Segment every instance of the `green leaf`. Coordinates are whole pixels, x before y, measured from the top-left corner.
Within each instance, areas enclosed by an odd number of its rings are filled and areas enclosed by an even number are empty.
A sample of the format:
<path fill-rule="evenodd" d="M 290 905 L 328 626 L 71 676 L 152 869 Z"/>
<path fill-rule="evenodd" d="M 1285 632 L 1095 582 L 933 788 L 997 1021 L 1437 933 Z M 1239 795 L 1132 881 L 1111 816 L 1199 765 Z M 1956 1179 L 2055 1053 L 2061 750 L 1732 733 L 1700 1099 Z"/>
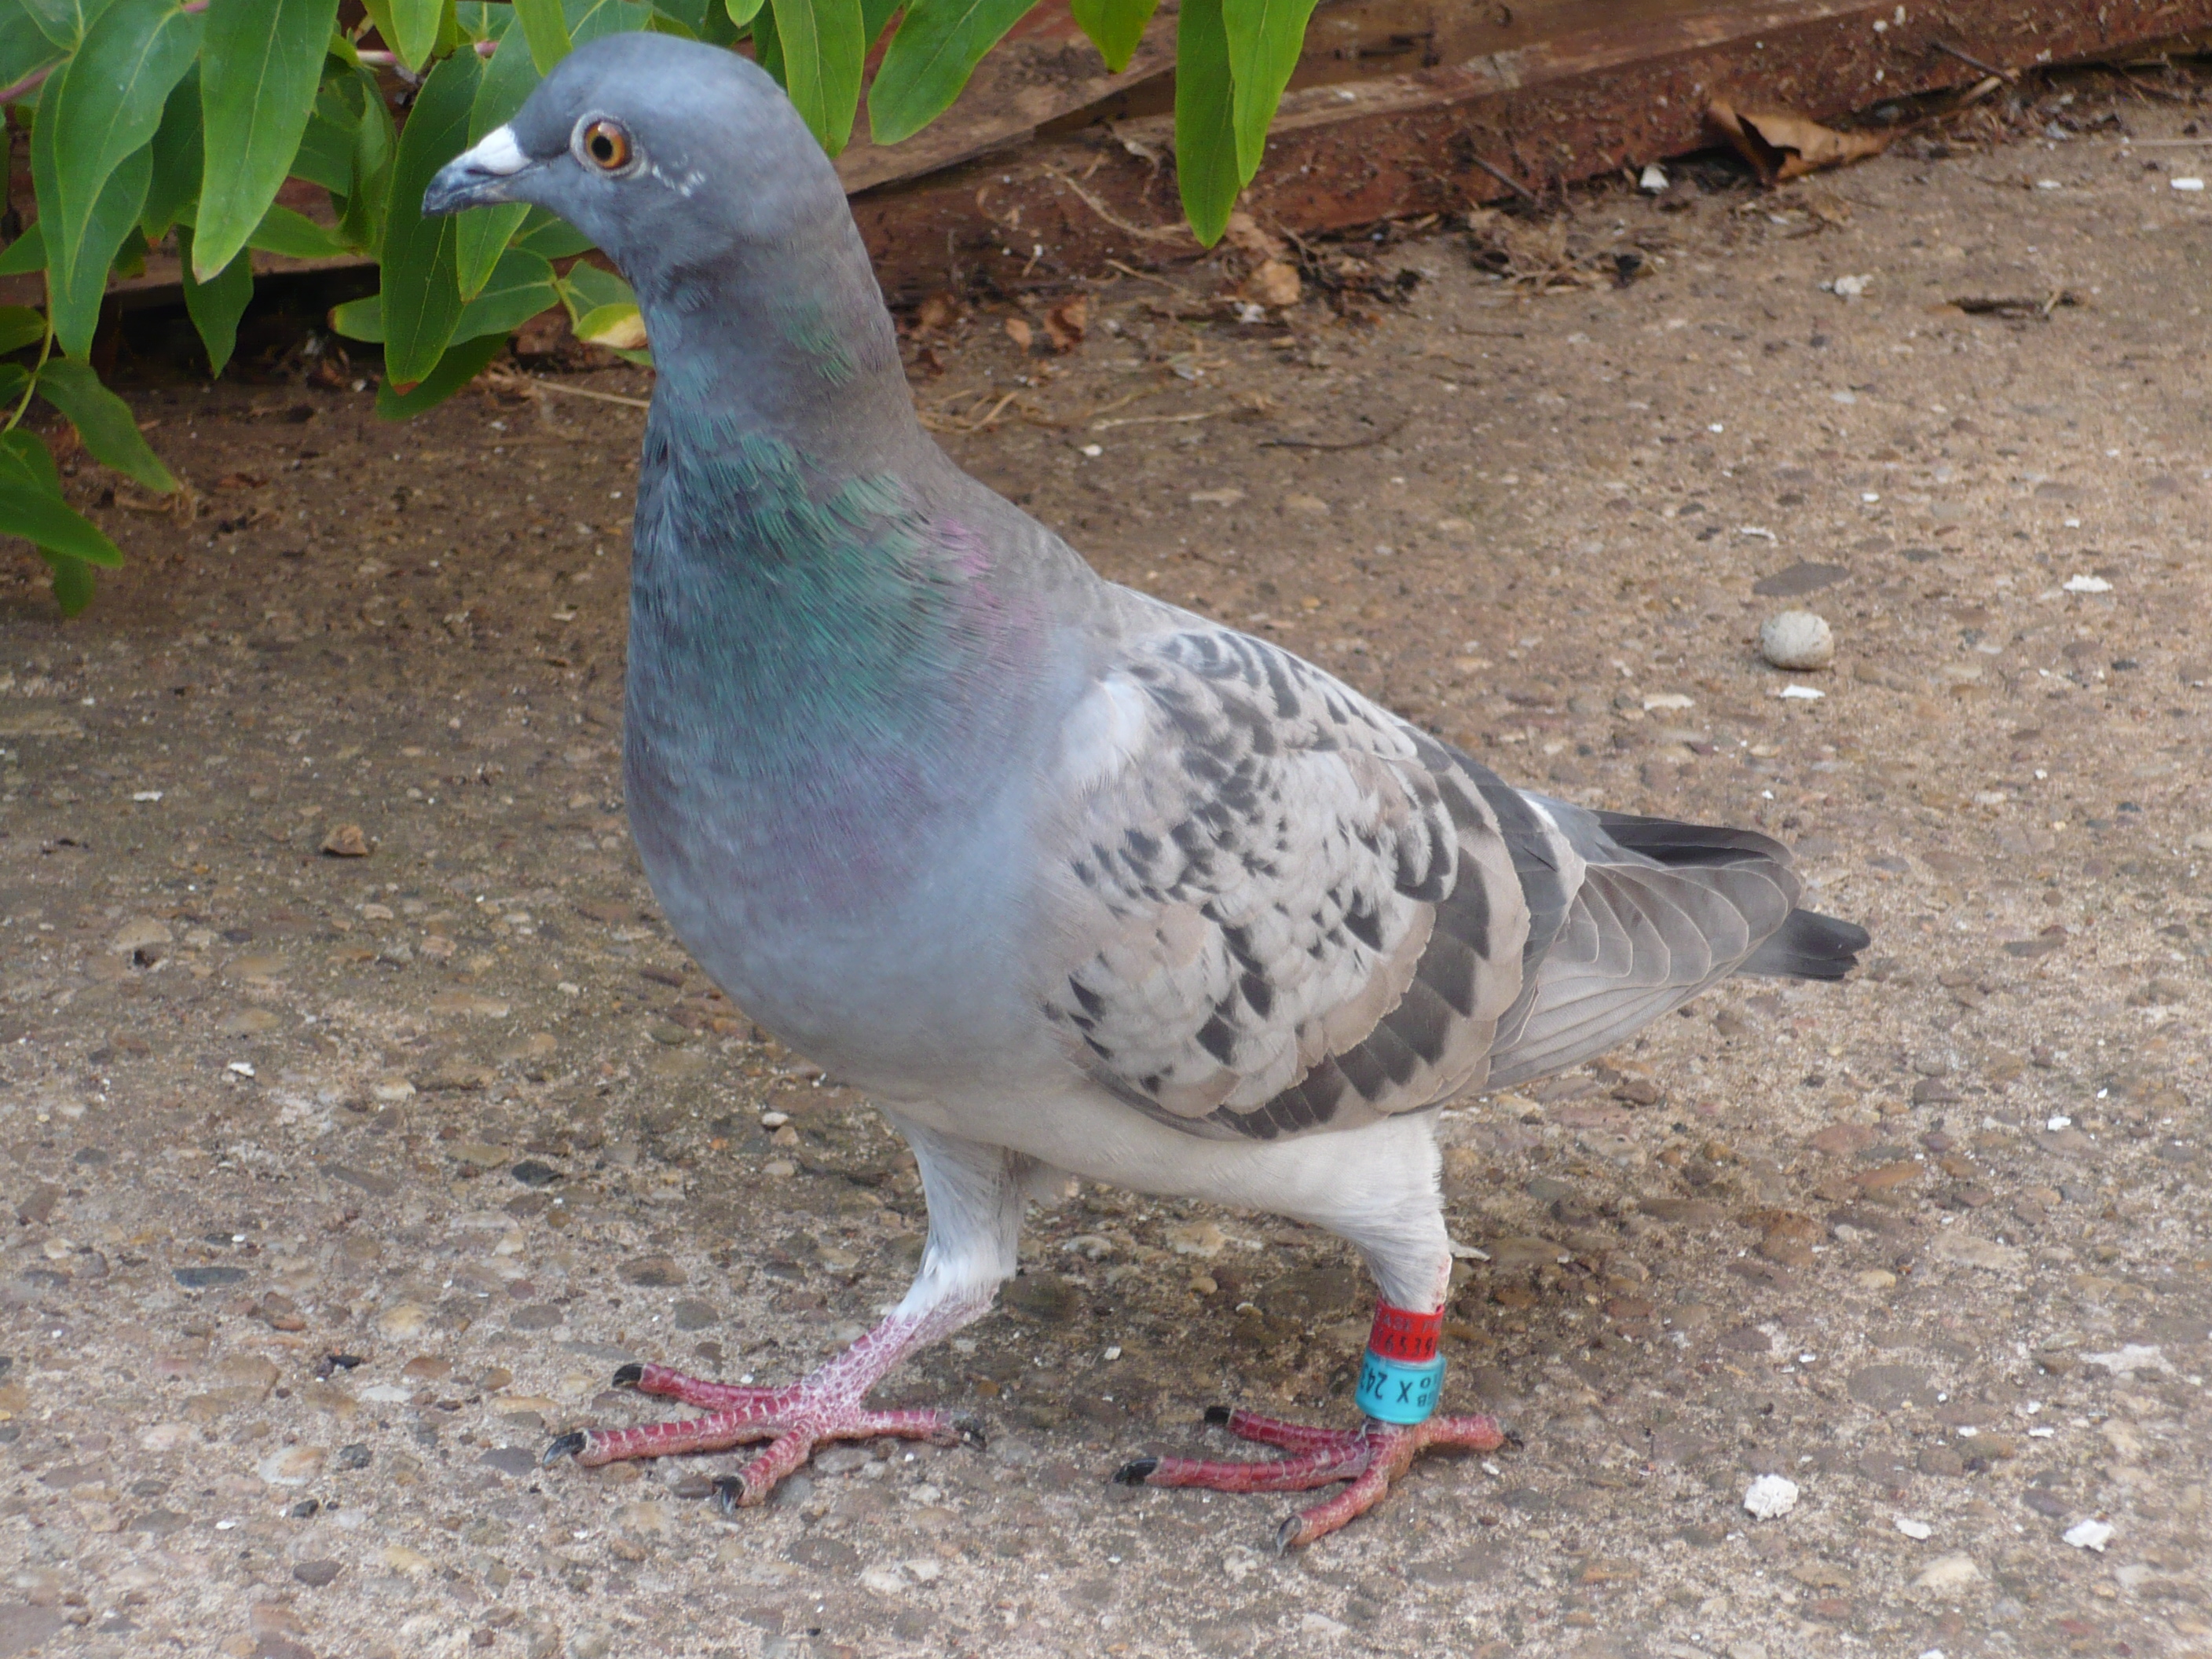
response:
<path fill-rule="evenodd" d="M 641 31 L 648 27 L 652 15 L 652 6 L 644 0 L 563 0 L 564 15 L 574 45 L 579 46 L 615 33 Z"/>
<path fill-rule="evenodd" d="M 801 117 L 829 155 L 838 155 L 848 139 L 857 108 L 866 48 L 860 0 L 769 0 L 782 61 L 784 87 Z"/>
<path fill-rule="evenodd" d="M 726 9 L 732 25 L 741 29 L 753 24 L 763 8 L 763 0 L 725 0 Z"/>
<path fill-rule="evenodd" d="M 48 149 L 52 191 L 40 185 L 40 218 L 47 224 L 50 263 L 67 283 L 88 258 L 104 272 L 113 243 L 87 251 L 94 215 L 106 204 L 106 188 L 125 159 L 145 149 L 159 128 L 168 94 L 191 65 L 201 41 L 203 18 L 180 11 L 173 0 L 113 0 L 88 30 L 76 53 L 47 83 L 52 96 L 41 98 L 33 147 Z M 133 219 L 145 191 L 142 183 L 131 202 Z"/>
<path fill-rule="evenodd" d="M 1158 3 L 1158 0 L 1070 0 L 1073 20 L 1098 49 L 1110 71 L 1119 73 L 1127 68 Z"/>
<path fill-rule="evenodd" d="M 219 376 L 234 350 L 238 322 L 254 293 L 249 252 L 241 248 L 210 283 L 198 279 L 194 255 L 198 235 L 193 229 L 180 225 L 177 230 L 184 299 L 189 313 L 208 351 L 211 376 Z"/>
<path fill-rule="evenodd" d="M 17 428 L 0 434 L 0 480 L 12 481 L 59 496 L 61 486 L 58 471 L 46 444 L 33 434 Z M 7 395 L 19 396 L 29 376 L 19 368 L 15 369 L 16 381 Z"/>
<path fill-rule="evenodd" d="M 46 264 L 42 228 L 34 222 L 0 254 L 0 276 L 11 276 L 42 270 Z"/>
<path fill-rule="evenodd" d="M 516 249 L 535 252 L 549 259 L 561 258 L 586 252 L 593 246 L 589 237 L 545 210 L 533 206 L 512 245 Z"/>
<path fill-rule="evenodd" d="M 42 32 L 60 53 L 74 52 L 92 22 L 105 6 L 106 0 L 25 0 L 22 8 L 34 27 Z"/>
<path fill-rule="evenodd" d="M 502 331 L 464 341 L 452 346 L 421 380 L 404 392 L 395 392 L 389 380 L 380 386 L 376 398 L 376 413 L 388 420 L 404 419 L 425 411 L 465 386 L 507 347 L 507 336 Z"/>
<path fill-rule="evenodd" d="M 541 76 L 573 50 L 570 32 L 559 0 L 514 0 L 514 9 L 527 40 L 532 64 Z"/>
<path fill-rule="evenodd" d="M 40 312 L 27 306 L 0 306 L 0 355 L 12 353 L 43 341 L 46 332 L 46 319 Z M 0 392 L 0 398 L 4 398 L 5 393 Z"/>
<path fill-rule="evenodd" d="M 1248 184 L 1256 173 L 1263 156 L 1267 133 L 1287 82 L 1297 66 L 1315 0 L 1220 0 L 1234 89 L 1233 115 L 1240 182 Z"/>
<path fill-rule="evenodd" d="M 146 488 L 166 493 L 177 489 L 176 479 L 147 444 L 126 403 L 102 385 L 88 363 L 51 357 L 37 374 L 37 393 L 72 422 L 88 453 L 97 461 L 123 473 Z"/>
<path fill-rule="evenodd" d="M 466 341 L 492 333 L 505 336 L 541 313 L 561 302 L 551 267 L 543 256 L 512 249 L 500 258 L 493 273 L 479 294 L 465 307 L 455 330 L 455 339 Z"/>
<path fill-rule="evenodd" d="M 568 307 L 574 319 L 605 307 L 624 306 L 635 310 L 638 303 L 634 291 L 623 277 L 580 261 L 556 282 L 563 301 Z"/>
<path fill-rule="evenodd" d="M 39 17 L 21 0 L 0 0 L 0 88 L 13 86 L 25 77 L 59 61 L 67 48 L 51 39 L 40 26 Z"/>
<path fill-rule="evenodd" d="M 207 152 L 195 236 L 196 275 L 204 282 L 227 268 L 246 243 L 288 173 L 316 103 L 327 46 L 337 15 L 337 0 L 210 0 L 203 60 L 202 100 Z"/>
<path fill-rule="evenodd" d="M 291 163 L 291 175 L 315 183 L 339 196 L 349 194 L 354 185 L 353 161 L 355 135 L 360 121 L 360 82 L 357 75 L 340 74 L 323 81 L 313 113 Z"/>
<path fill-rule="evenodd" d="M 383 343 L 385 339 L 381 295 L 376 295 L 342 303 L 331 309 L 328 315 L 329 325 L 334 331 L 346 337 L 373 343 Z"/>
<path fill-rule="evenodd" d="M 67 506 L 59 495 L 32 487 L 15 477 L 0 479 L 0 533 L 21 537 L 45 550 L 79 562 L 118 568 L 124 562 L 118 549 L 92 523 Z"/>
<path fill-rule="evenodd" d="M 367 251 L 380 247 L 385 235 L 398 141 L 396 125 L 373 78 L 365 70 L 356 76 L 362 100 L 353 136 L 353 189 L 347 194 L 340 228 L 350 244 Z"/>
<path fill-rule="evenodd" d="M 96 328 L 112 260 L 133 230 L 148 189 L 151 169 L 149 150 L 141 148 L 112 170 L 88 220 L 73 265 L 64 267 L 46 245 L 49 308 L 58 338 L 65 351 L 81 358 L 88 353 Z M 45 83 L 32 148 L 32 171 L 38 199 L 43 204 L 57 200 L 56 159 L 51 144 L 54 125 L 45 118 L 61 91 L 62 75 L 56 75 Z"/>
<path fill-rule="evenodd" d="M 385 237 L 381 251 L 387 378 L 403 387 L 422 379 L 435 368 L 451 339 L 464 304 L 456 281 L 457 227 L 450 216 L 426 221 L 420 213 L 423 192 L 439 167 L 466 147 L 469 113 L 483 75 L 483 61 L 471 51 L 449 56 L 434 68 L 419 91 L 401 137 L 392 171 Z"/>
<path fill-rule="evenodd" d="M 1175 125 L 1175 150 L 1178 187 L 1187 218 L 1203 245 L 1210 246 L 1221 237 L 1243 181 L 1239 174 L 1233 125 L 1233 94 L 1221 0 L 1183 0 L 1177 22 Z"/>
<path fill-rule="evenodd" d="M 602 345 L 625 354 L 643 348 L 647 339 L 639 307 L 634 305 L 609 305 L 595 308 L 575 319 L 572 326 L 578 339 L 587 343 Z"/>
<path fill-rule="evenodd" d="M 763 3 L 755 10 L 750 27 L 750 37 L 757 63 L 782 87 L 787 80 L 783 50 L 777 29 L 776 15 L 773 6 Z"/>
<path fill-rule="evenodd" d="M 52 591 L 57 605 L 64 618 L 73 617 L 88 608 L 94 596 L 96 583 L 91 567 L 85 562 L 41 549 L 52 571 Z"/>
<path fill-rule="evenodd" d="M 449 0 L 367 0 L 367 9 L 386 44 L 410 71 L 419 72 L 438 46 L 441 30 L 448 21 Z"/>
<path fill-rule="evenodd" d="M 485 285 L 505 250 L 530 210 L 527 204 L 504 204 L 466 211 L 458 216 L 456 252 L 457 288 L 465 299 L 472 299 Z M 502 46 L 488 61 L 471 109 L 467 141 L 471 147 L 513 118 L 542 77 L 527 53 Z M 510 24 L 501 35 L 515 35 L 514 45 L 522 41 Z"/>
<path fill-rule="evenodd" d="M 145 198 L 139 210 L 139 228 L 147 236 L 159 239 L 180 216 L 191 216 L 204 168 L 204 137 L 200 116 L 199 66 L 196 64 L 181 77 L 166 101 L 162 118 L 149 147 L 151 173 Z"/>
<path fill-rule="evenodd" d="M 979 61 L 1033 5 L 1036 0 L 912 0 L 882 60 L 868 95 L 872 137 L 877 144 L 895 143 L 921 130 L 950 106 L 969 80 Z"/>
<path fill-rule="evenodd" d="M 293 210 L 272 203 L 248 240 L 249 247 L 282 257 L 303 259 L 337 258 L 347 252 L 346 247 L 331 230 Z"/>
<path fill-rule="evenodd" d="M 574 331 L 580 340 L 608 347 L 633 362 L 649 362 L 649 357 L 640 349 L 647 342 L 635 291 L 621 277 L 580 261 L 564 276 L 555 279 L 555 288 L 570 316 Z"/>

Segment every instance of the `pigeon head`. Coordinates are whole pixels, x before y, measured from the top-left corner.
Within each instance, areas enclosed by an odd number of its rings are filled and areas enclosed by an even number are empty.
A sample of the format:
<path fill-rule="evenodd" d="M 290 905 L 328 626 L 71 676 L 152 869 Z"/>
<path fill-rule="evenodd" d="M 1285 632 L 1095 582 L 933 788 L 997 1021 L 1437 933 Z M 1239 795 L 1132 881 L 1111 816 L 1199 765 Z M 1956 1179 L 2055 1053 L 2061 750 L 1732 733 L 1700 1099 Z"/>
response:
<path fill-rule="evenodd" d="M 429 183 L 422 208 L 432 216 L 497 203 L 526 203 L 549 210 L 593 239 L 641 291 L 681 283 L 683 275 L 787 243 L 811 226 L 844 215 L 843 193 L 831 164 L 773 79 L 750 61 L 726 50 L 653 33 L 625 33 L 584 44 L 548 73 L 514 118 L 446 165 Z"/>

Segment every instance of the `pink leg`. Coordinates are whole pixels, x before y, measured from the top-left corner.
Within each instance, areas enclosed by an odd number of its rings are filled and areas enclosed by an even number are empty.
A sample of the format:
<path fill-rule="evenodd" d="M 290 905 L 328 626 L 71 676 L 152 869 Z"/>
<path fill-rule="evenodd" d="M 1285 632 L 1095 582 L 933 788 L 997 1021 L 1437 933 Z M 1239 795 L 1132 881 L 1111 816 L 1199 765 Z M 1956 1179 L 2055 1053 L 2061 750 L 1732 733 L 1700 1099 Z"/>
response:
<path fill-rule="evenodd" d="M 1406 1428 L 1370 1420 L 1357 1431 L 1335 1431 L 1310 1427 L 1217 1407 L 1207 1413 L 1208 1422 L 1246 1439 L 1281 1448 L 1292 1455 L 1273 1461 L 1142 1458 L 1126 1464 L 1114 1477 L 1122 1484 L 1200 1487 L 1233 1492 L 1307 1489 L 1334 1480 L 1349 1480 L 1343 1492 L 1283 1522 L 1275 1540 L 1279 1551 L 1300 1547 L 1335 1530 L 1374 1506 L 1419 1452 L 1433 1445 L 1487 1452 L 1507 1443 L 1507 1436 L 1492 1417 L 1440 1417 Z"/>
<path fill-rule="evenodd" d="M 925 1439 L 945 1445 L 981 1437 L 979 1425 L 933 1410 L 869 1411 L 860 1405 L 866 1391 L 909 1352 L 963 1326 L 988 1307 L 988 1298 L 947 1301 L 919 1314 L 895 1314 L 799 1382 L 781 1389 L 739 1388 L 704 1381 L 657 1365 L 625 1365 L 616 1372 L 615 1383 L 711 1409 L 708 1415 L 688 1420 L 639 1425 L 629 1429 L 580 1431 L 556 1438 L 544 1455 L 547 1465 L 568 1454 L 585 1468 L 621 1460 L 723 1450 L 766 1440 L 769 1446 L 735 1476 L 717 1482 L 724 1507 L 758 1504 L 823 1442 L 889 1437 Z"/>

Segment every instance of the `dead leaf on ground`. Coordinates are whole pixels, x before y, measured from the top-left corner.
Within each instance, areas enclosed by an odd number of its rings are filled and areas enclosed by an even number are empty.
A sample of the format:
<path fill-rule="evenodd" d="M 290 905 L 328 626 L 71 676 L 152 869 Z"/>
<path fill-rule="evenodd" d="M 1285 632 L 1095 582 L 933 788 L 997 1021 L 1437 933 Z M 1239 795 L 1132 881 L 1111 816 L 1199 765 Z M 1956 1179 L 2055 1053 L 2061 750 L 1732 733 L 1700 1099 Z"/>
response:
<path fill-rule="evenodd" d="M 1224 241 L 1234 249 L 1260 261 L 1276 261 L 1283 258 L 1286 249 L 1281 240 L 1261 227 L 1249 213 L 1240 210 L 1231 214 L 1223 237 Z"/>
<path fill-rule="evenodd" d="M 1297 270 L 1286 262 L 1268 258 L 1257 266 L 1240 287 L 1239 293 L 1243 299 L 1278 311 L 1297 303 L 1302 296 L 1303 286 Z"/>
<path fill-rule="evenodd" d="M 1025 352 L 1032 349 L 1035 338 L 1035 331 L 1028 321 L 1022 318 L 1013 317 L 1006 319 L 1004 325 L 1005 332 L 1016 346 Z"/>
<path fill-rule="evenodd" d="M 1081 344 L 1085 336 L 1091 309 L 1091 301 L 1087 295 L 1078 295 L 1064 299 L 1051 307 L 1045 314 L 1043 327 L 1054 351 L 1063 354 L 1072 351 Z"/>
<path fill-rule="evenodd" d="M 233 471 L 223 475 L 216 480 L 213 487 L 218 492 L 256 489 L 265 487 L 270 480 L 266 476 L 246 471 Z"/>
<path fill-rule="evenodd" d="M 357 858 L 369 856 L 371 848 L 361 826 L 351 823 L 342 823 L 332 826 L 321 844 L 320 850 L 325 855 L 342 858 Z"/>
<path fill-rule="evenodd" d="M 1841 132 L 1788 111 L 1738 111 L 1725 100 L 1716 100 L 1709 108 L 1713 120 L 1768 185 L 1785 181 L 1833 167 L 1846 165 L 1881 154 L 1887 148 L 1896 134 Z"/>
<path fill-rule="evenodd" d="M 934 333 L 951 327 L 963 313 L 959 299 L 949 291 L 939 291 L 926 297 L 918 307 L 915 316 L 915 331 L 924 334 Z"/>

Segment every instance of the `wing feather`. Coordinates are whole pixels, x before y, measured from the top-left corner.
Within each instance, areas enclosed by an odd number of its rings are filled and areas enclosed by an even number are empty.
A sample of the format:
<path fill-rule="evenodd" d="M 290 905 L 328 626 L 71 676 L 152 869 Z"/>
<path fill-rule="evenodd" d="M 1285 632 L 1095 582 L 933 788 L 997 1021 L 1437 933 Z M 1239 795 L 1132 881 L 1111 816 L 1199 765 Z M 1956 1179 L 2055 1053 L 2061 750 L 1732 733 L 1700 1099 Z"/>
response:
<path fill-rule="evenodd" d="M 1268 1136 L 1352 1124 L 1425 1106 L 1480 1082 L 1495 1022 L 1519 992 L 1527 909 L 1479 769 L 1278 647 L 1193 622 L 1190 627 L 1138 640 L 1109 667 L 1073 714 L 1060 817 L 1045 832 L 1064 878 L 1052 884 L 1059 978 L 1038 996 L 1073 1058 L 1118 1097 L 1200 1133 Z"/>

